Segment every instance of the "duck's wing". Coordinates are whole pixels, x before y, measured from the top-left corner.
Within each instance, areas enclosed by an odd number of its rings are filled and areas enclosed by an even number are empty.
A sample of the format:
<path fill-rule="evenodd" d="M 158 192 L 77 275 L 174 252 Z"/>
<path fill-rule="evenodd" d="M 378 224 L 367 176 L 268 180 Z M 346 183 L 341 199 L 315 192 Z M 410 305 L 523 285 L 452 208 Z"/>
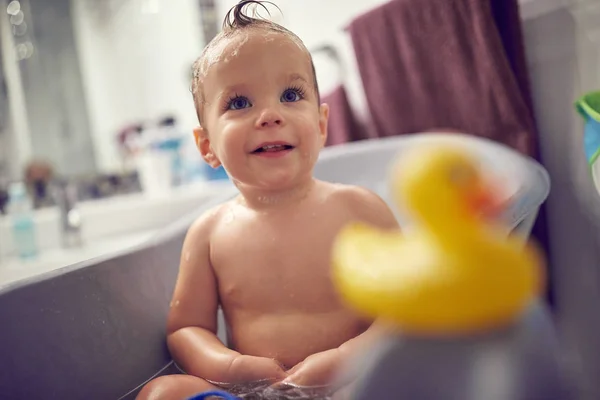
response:
<path fill-rule="evenodd" d="M 501 254 L 504 258 L 499 257 L 494 261 L 504 262 L 505 265 L 497 267 L 504 270 L 507 267 L 511 267 L 516 270 L 514 274 L 519 277 L 519 281 L 520 285 L 516 285 L 517 281 L 512 283 L 515 290 L 520 286 L 526 291 L 530 292 L 533 297 L 542 296 L 546 289 L 547 281 L 547 262 L 544 254 L 535 241 L 529 241 L 523 244 L 516 238 L 509 237 L 506 241 L 502 243 L 504 251 Z"/>
<path fill-rule="evenodd" d="M 356 309 L 373 317 L 380 315 L 381 307 L 385 307 L 382 294 L 390 291 L 389 285 L 402 280 L 401 275 L 406 273 L 400 264 L 406 262 L 405 239 L 399 231 L 383 231 L 361 223 L 352 223 L 341 230 L 334 243 L 332 255 L 332 277 L 335 284 L 342 297 Z"/>

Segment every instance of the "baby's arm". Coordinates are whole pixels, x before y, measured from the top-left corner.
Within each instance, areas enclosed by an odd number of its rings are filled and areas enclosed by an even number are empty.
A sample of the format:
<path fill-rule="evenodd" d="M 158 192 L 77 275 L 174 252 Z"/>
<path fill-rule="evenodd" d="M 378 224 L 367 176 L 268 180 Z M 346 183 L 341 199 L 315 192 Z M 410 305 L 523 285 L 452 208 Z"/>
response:
<path fill-rule="evenodd" d="M 327 385 L 337 373 L 340 367 L 349 363 L 354 355 L 379 337 L 386 328 L 382 325 L 375 322 L 362 334 L 344 343 L 336 348 L 315 354 L 308 357 L 301 363 L 289 371 L 289 377 L 281 383 L 303 386 L 314 386 Z M 393 213 L 384 201 L 378 196 L 372 192 L 360 187 L 346 187 L 341 194 L 341 201 L 352 217 L 352 221 L 359 221 L 384 230 L 398 230 L 399 226 Z"/>
<path fill-rule="evenodd" d="M 399 230 L 400 228 L 395 216 L 384 200 L 374 193 L 366 189 L 359 187 L 350 187 L 346 196 L 347 203 L 355 221 L 359 221 L 383 230 Z M 345 362 L 364 346 L 377 338 L 387 328 L 378 323 L 373 323 L 367 331 L 360 335 L 342 344 L 338 349 L 343 362 Z"/>
<path fill-rule="evenodd" d="M 183 245 L 179 274 L 174 292 L 167 328 L 167 344 L 174 360 L 186 373 L 214 382 L 225 383 L 241 383 L 267 379 L 280 380 L 287 375 L 274 360 L 257 357 L 245 356 L 226 347 L 216 336 L 217 328 L 218 295 L 216 279 L 210 260 L 210 240 L 212 229 L 220 214 L 218 210 L 206 214 L 193 224 L 189 230 Z"/>

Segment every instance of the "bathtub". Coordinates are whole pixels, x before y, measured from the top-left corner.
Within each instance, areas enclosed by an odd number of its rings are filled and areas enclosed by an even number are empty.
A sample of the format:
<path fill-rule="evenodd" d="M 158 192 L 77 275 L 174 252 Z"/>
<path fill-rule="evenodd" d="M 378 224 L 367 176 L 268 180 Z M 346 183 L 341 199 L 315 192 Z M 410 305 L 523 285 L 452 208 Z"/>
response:
<path fill-rule="evenodd" d="M 8 399 L 132 399 L 143 384 L 156 375 L 176 372 L 165 344 L 165 325 L 170 299 L 177 274 L 179 255 L 186 230 L 194 219 L 207 209 L 232 198 L 237 192 L 232 185 L 197 210 L 174 222 L 160 233 L 138 246 L 18 282 L 0 290 L 0 397 Z M 417 143 L 431 141 L 463 145 L 477 153 L 485 167 L 507 178 L 515 196 L 513 205 L 503 217 L 510 230 L 517 232 L 524 238 L 528 236 L 540 206 L 546 199 L 550 186 L 547 172 L 534 161 L 488 140 L 452 134 L 421 134 L 360 142 L 328 148 L 323 151 L 315 170 L 315 176 L 324 180 L 362 185 L 375 191 L 389 202 L 385 181 L 389 166 L 395 156 Z M 402 225 L 410 224 L 402 210 L 395 210 Z M 222 322 L 218 336 L 225 338 Z"/>

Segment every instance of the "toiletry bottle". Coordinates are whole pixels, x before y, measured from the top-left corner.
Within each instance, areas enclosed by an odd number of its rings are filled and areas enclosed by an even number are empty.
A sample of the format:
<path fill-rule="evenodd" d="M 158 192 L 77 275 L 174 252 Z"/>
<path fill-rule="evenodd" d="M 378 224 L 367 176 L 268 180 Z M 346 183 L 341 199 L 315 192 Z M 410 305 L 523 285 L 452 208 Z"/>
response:
<path fill-rule="evenodd" d="M 24 183 L 20 182 L 15 182 L 10 185 L 9 190 L 9 214 L 11 221 L 11 225 L 14 248 L 18 256 L 22 259 L 27 259 L 34 258 L 37 254 L 37 246 L 35 232 L 35 226 L 33 214 L 33 209 L 31 200 L 28 196 Z"/>
<path fill-rule="evenodd" d="M 159 150 L 170 152 L 172 160 L 171 164 L 172 176 L 172 186 L 179 186 L 185 183 L 185 178 L 184 161 L 182 155 L 182 149 L 184 142 L 185 135 L 180 131 L 176 124 L 176 119 L 170 116 L 165 118 L 164 118 L 158 122 L 157 131 L 159 139 L 158 146 Z"/>

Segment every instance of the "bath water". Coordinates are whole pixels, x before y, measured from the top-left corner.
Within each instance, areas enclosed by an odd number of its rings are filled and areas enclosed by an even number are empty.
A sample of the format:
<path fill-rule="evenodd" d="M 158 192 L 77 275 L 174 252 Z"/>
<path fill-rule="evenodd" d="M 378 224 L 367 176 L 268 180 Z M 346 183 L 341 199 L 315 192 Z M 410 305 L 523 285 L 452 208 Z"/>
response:
<path fill-rule="evenodd" d="M 332 400 L 331 393 L 321 388 L 293 388 L 282 390 L 271 387 L 271 383 L 262 382 L 258 382 L 246 384 L 222 384 L 210 382 L 241 399 L 248 400 Z"/>

